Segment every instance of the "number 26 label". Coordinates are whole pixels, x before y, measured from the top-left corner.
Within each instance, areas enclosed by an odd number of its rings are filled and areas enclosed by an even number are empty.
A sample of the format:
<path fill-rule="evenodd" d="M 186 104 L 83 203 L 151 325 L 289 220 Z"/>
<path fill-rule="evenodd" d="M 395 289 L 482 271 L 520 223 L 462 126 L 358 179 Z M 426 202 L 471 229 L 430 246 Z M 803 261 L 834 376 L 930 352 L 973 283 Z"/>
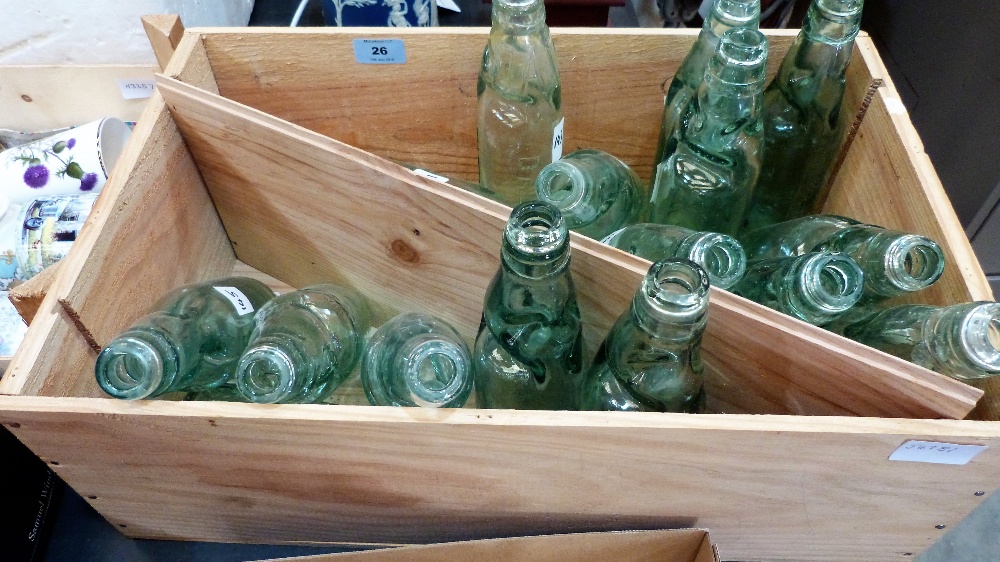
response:
<path fill-rule="evenodd" d="M 405 44 L 401 39 L 353 39 L 353 45 L 356 62 L 362 64 L 404 64 L 406 61 Z"/>

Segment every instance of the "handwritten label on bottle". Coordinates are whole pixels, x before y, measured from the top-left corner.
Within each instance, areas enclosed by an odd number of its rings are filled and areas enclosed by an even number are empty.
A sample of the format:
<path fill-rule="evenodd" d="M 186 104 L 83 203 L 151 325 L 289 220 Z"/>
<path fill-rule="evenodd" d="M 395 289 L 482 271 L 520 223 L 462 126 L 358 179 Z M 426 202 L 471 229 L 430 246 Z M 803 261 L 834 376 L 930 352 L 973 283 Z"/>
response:
<path fill-rule="evenodd" d="M 562 118 L 555 126 L 553 132 L 552 159 L 553 163 L 562 157 L 564 138 L 564 128 L 565 118 Z"/>
<path fill-rule="evenodd" d="M 939 464 L 962 465 L 966 464 L 988 447 L 984 445 L 966 445 L 938 442 L 934 442 L 915 440 L 907 440 L 889 456 L 889 460 L 898 461 L 919 462 Z"/>
<path fill-rule="evenodd" d="M 116 81 L 120 90 L 122 97 L 127 100 L 148 98 L 152 96 L 156 85 L 155 79 L 117 79 Z"/>
<path fill-rule="evenodd" d="M 353 39 L 353 46 L 357 63 L 366 64 L 402 64 L 406 63 L 405 43 L 400 39 Z"/>
<path fill-rule="evenodd" d="M 254 312 L 253 306 L 250 300 L 238 289 L 234 287 L 214 287 L 214 289 L 227 298 L 233 305 L 236 311 L 239 316 Z"/>
<path fill-rule="evenodd" d="M 415 175 L 421 176 L 437 182 L 447 184 L 449 180 L 448 178 L 422 169 L 415 169 L 410 171 Z"/>

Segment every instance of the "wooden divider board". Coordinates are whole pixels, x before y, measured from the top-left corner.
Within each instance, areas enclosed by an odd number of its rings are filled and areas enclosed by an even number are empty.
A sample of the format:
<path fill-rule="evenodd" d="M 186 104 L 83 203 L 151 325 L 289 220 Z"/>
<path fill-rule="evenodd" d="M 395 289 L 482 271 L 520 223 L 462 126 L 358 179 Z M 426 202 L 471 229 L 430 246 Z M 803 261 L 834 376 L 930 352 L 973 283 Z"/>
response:
<path fill-rule="evenodd" d="M 909 560 L 943 533 L 936 525 L 952 526 L 997 487 L 1000 473 L 1000 427 L 990 422 L 819 417 L 504 411 L 301 405 L 270 406 L 245 404 L 0 396 L 0 420 L 113 524 L 131 537 L 235 542 L 290 543 L 307 542 L 404 543 L 593 530 L 695 527 L 710 528 L 724 560 L 813 561 Z M 886 458 L 909 438 L 989 446 L 964 466 L 890 461 Z"/>

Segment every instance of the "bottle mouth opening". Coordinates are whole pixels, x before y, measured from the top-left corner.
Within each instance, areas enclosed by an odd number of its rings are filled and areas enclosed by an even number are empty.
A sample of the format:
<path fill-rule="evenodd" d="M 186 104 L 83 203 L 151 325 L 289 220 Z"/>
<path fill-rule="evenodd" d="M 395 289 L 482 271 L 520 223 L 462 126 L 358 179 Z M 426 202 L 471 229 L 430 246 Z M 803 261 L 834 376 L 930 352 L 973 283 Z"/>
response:
<path fill-rule="evenodd" d="M 406 376 L 405 382 L 415 404 L 422 407 L 430 407 L 461 406 L 460 402 L 464 403 L 463 392 L 466 397 L 470 387 L 469 369 L 471 362 L 468 351 L 461 346 L 449 341 L 438 338 L 430 338 L 414 346 L 408 356 L 404 372 Z"/>
<path fill-rule="evenodd" d="M 236 381 L 238 390 L 249 400 L 258 403 L 276 403 L 290 396 L 296 380 L 296 373 L 293 361 L 282 349 L 272 346 L 263 345 L 250 350 L 243 355 L 237 367 Z"/>
<path fill-rule="evenodd" d="M 966 317 L 961 331 L 963 335 L 962 346 L 966 354 L 977 369 L 983 371 L 985 376 L 1000 374 L 1000 303 L 985 303 L 973 307 Z"/>
<path fill-rule="evenodd" d="M 100 354 L 97 361 L 97 380 L 102 389 L 115 398 L 132 400 L 150 397 L 158 388 L 163 381 L 164 361 L 158 350 L 148 342 L 132 337 L 122 337 L 109 344 Z"/>
<path fill-rule="evenodd" d="M 707 274 L 698 264 L 686 259 L 669 258 L 655 262 L 643 280 L 642 293 L 660 308 L 671 314 L 686 313 L 691 314 L 699 312 L 704 308 L 709 288 L 709 279 Z"/>
<path fill-rule="evenodd" d="M 540 201 L 530 201 L 519 205 L 513 209 L 505 229 L 505 237 L 510 246 L 525 256 L 543 259 L 551 256 L 559 251 L 567 244 L 569 239 L 568 228 L 558 208 L 548 203 Z"/>
<path fill-rule="evenodd" d="M 548 203 L 554 206 L 564 213 L 580 203 L 583 199 L 586 181 L 581 172 L 574 167 L 560 161 L 556 161 L 543 168 L 536 180 L 536 194 L 540 200 Z"/>
<path fill-rule="evenodd" d="M 703 268 L 708 275 L 711 285 L 723 289 L 728 289 L 737 283 L 745 273 L 747 260 L 745 252 L 740 244 L 730 236 L 718 233 L 705 233 L 698 236 L 692 245 L 698 249 L 690 254 L 689 258 Z"/>
<path fill-rule="evenodd" d="M 943 273 L 945 265 L 945 259 L 939 246 L 934 242 L 921 236 L 912 235 L 902 237 L 893 244 L 886 253 L 886 272 L 890 282 L 899 288 L 906 291 L 915 291 L 928 287 L 937 281 Z"/>
<path fill-rule="evenodd" d="M 803 278 L 803 292 L 807 294 L 812 302 L 821 309 L 830 313 L 839 313 L 847 310 L 859 301 L 863 288 L 863 272 L 854 260 L 844 254 L 817 254 L 807 261 Z"/>
<path fill-rule="evenodd" d="M 744 27 L 760 17 L 760 0 L 717 0 L 712 8 L 714 17 L 723 23 L 732 27 Z"/>

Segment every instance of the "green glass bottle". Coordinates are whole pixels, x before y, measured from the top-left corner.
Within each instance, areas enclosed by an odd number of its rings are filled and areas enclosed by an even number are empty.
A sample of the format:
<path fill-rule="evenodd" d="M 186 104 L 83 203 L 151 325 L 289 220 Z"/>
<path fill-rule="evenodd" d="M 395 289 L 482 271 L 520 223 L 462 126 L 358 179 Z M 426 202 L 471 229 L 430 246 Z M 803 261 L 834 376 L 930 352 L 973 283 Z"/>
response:
<path fill-rule="evenodd" d="M 228 278 L 187 285 L 172 291 L 162 298 L 151 313 L 140 319 L 104 347 L 98 356 L 95 367 L 96 380 L 103 390 L 115 398 L 128 399 L 148 398 L 170 392 L 214 388 L 227 382 L 254 328 L 254 312 L 275 296 L 274 292 L 258 280 L 242 277 Z"/>
<path fill-rule="evenodd" d="M 742 280 L 731 288 L 731 292 L 814 325 L 822 325 L 832 322 L 858 302 L 861 296 L 863 283 L 863 274 L 859 266 L 848 255 L 822 252 L 817 252 L 791 257 L 785 257 L 751 261 Z"/>
<path fill-rule="evenodd" d="M 981 301 L 948 306 L 904 305 L 883 309 L 868 307 L 856 309 L 827 328 L 864 344 L 959 380 L 974 381 L 1000 374 L 1000 303 Z"/>
<path fill-rule="evenodd" d="M 761 172 L 747 216 L 745 228 L 752 229 L 796 218 L 816 211 L 833 164 L 843 140 L 845 129 L 845 118 L 840 114 L 846 85 L 846 70 L 852 56 L 855 38 L 859 30 L 863 0 L 813 0 L 800 33 L 784 59 L 777 74 L 764 93 L 764 146 Z"/>
<path fill-rule="evenodd" d="M 709 66 L 706 77 L 690 106 L 690 117 L 681 132 L 675 152 L 657 166 L 653 185 L 651 222 L 676 225 L 697 230 L 734 235 L 740 226 L 759 173 L 761 136 L 760 105 L 767 52 L 767 40 L 757 31 L 738 29 L 725 33 Z"/>
<path fill-rule="evenodd" d="M 705 400 L 703 365 L 700 356 L 700 343 L 708 317 L 709 283 L 707 275 L 698 265 L 688 260 L 669 258 L 653 264 L 635 295 L 629 310 L 619 317 L 601 346 L 584 379 L 580 409 L 593 410 L 647 411 L 697 413 L 704 410 Z"/>
<path fill-rule="evenodd" d="M 484 53 L 477 88 L 478 103 L 477 126 L 480 185 L 500 196 L 500 201 L 512 206 L 534 198 L 534 181 L 541 168 L 562 156 L 563 130 L 560 84 L 554 50 L 545 21 L 545 8 L 542 0 L 494 0 L 492 4 L 492 27 Z"/>
<path fill-rule="evenodd" d="M 685 128 L 688 109 L 705 77 L 710 61 L 716 53 L 722 36 L 731 29 L 743 29 L 758 30 L 760 14 L 760 0 L 716 0 L 706 19 L 696 41 L 673 77 L 665 98 L 663 115 L 654 162 L 664 162 L 675 152 L 681 131 Z"/>
<path fill-rule="evenodd" d="M 370 321 L 368 306 L 362 297 L 349 289 L 329 284 L 317 284 L 276 297 L 257 312 L 253 334 L 237 365 L 235 379 L 238 390 L 248 401 L 260 403 L 316 403 L 322 401 L 341 384 L 358 363 Z"/>
<path fill-rule="evenodd" d="M 445 321 L 423 313 L 408 313 L 397 316 L 382 326 L 371 336 L 365 350 L 361 368 L 361 382 L 371 405 L 459 408 L 464 405 L 472 391 L 471 359 L 469 349 L 459 334 Z"/>
<path fill-rule="evenodd" d="M 879 226 L 864 224 L 850 218 L 833 215 L 811 215 L 746 232 L 739 237 L 750 259 L 797 255 L 816 251 L 839 252 L 850 256 L 863 268 L 865 284 L 862 301 L 867 303 L 921 290 L 930 286 L 941 277 L 945 266 L 945 257 L 939 245 L 926 237 L 885 229 Z"/>
<path fill-rule="evenodd" d="M 711 285 L 723 289 L 728 289 L 740 280 L 745 272 L 747 260 L 745 252 L 739 242 L 732 237 L 724 234 L 697 231 L 677 226 L 648 223 L 639 223 L 622 228 L 605 238 L 602 242 L 634 255 L 653 261 L 671 257 L 688 259 L 699 265 L 708 275 Z"/>
<path fill-rule="evenodd" d="M 607 152 L 587 149 L 576 151 L 544 167 L 536 178 L 535 187 L 537 199 L 550 203 L 559 209 L 569 229 L 598 240 L 623 226 L 644 220 L 648 211 L 648 196 L 638 177 L 628 165 Z"/>
<path fill-rule="evenodd" d="M 473 353 L 473 369 L 477 406 L 488 408 L 578 410 L 579 386 L 582 375 L 582 329 L 574 285 L 568 268 L 570 256 L 569 232 L 557 208 L 543 202 L 533 201 L 518 205 L 512 212 L 503 233 L 500 267 L 487 290 L 481 325 Z"/>

